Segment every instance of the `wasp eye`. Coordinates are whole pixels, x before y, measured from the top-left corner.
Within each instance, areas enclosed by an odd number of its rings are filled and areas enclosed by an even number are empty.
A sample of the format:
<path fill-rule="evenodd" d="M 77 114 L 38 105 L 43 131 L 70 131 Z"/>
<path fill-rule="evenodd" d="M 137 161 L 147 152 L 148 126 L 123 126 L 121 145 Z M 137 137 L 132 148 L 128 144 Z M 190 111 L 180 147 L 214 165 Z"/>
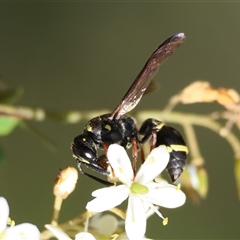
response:
<path fill-rule="evenodd" d="M 90 162 L 96 160 L 97 154 L 95 143 L 93 141 L 90 137 L 83 135 L 78 135 L 74 140 L 72 144 L 72 150 L 75 157 L 86 160 Z"/>

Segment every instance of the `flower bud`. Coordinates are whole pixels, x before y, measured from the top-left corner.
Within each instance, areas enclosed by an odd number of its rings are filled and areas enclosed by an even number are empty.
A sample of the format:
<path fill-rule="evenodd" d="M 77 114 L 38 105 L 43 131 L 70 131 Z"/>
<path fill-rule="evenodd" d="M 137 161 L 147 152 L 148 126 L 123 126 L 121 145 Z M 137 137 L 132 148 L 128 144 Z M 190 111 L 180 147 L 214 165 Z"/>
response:
<path fill-rule="evenodd" d="M 62 199 L 66 199 L 70 193 L 71 194 L 74 191 L 75 187 L 78 177 L 78 173 L 76 169 L 72 167 L 67 167 L 63 169 L 60 169 L 57 177 L 55 181 L 53 192 L 55 196 L 61 197 Z"/>

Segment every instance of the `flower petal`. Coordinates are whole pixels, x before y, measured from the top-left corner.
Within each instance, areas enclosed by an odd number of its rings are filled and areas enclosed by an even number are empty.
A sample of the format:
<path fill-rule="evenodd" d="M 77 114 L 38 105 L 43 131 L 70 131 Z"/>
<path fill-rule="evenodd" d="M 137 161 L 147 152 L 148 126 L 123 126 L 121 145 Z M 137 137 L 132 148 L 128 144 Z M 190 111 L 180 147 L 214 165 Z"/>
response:
<path fill-rule="evenodd" d="M 48 224 L 46 224 L 45 227 L 52 232 L 57 239 L 62 240 L 71 240 L 71 238 L 58 227 Z"/>
<path fill-rule="evenodd" d="M 121 191 L 123 191 L 124 188 L 128 189 L 129 188 L 122 184 L 121 185 L 108 187 L 103 188 L 99 189 L 96 190 L 92 192 L 92 196 L 94 197 L 98 197 L 111 196 Z"/>
<path fill-rule="evenodd" d="M 79 234 L 75 235 L 75 240 L 96 240 L 96 238 L 91 234 L 87 232 L 80 232 L 82 233 L 77 233 Z"/>
<path fill-rule="evenodd" d="M 23 223 L 13 227 L 7 228 L 5 232 L 4 240 L 36 240 L 40 239 L 40 233 L 38 229 L 35 225 L 28 223 Z"/>
<path fill-rule="evenodd" d="M 163 183 L 157 184 L 159 183 L 152 183 L 147 185 L 149 189 L 149 192 L 143 196 L 146 198 L 146 199 L 156 205 L 161 206 L 167 208 L 174 208 L 182 206 L 185 202 L 186 198 L 185 194 L 179 189 L 178 190 L 176 186 L 169 184 Z"/>
<path fill-rule="evenodd" d="M 117 240 L 127 240 L 128 238 L 125 232 L 122 233 L 118 236 Z M 140 240 L 154 240 L 152 239 L 146 238 L 145 236 L 141 239 L 137 239 Z"/>
<path fill-rule="evenodd" d="M 156 178 L 166 167 L 169 161 L 169 153 L 165 145 L 162 145 L 152 150 L 143 164 L 136 175 L 135 182 L 140 182 L 138 183 L 144 184 L 149 182 Z"/>
<path fill-rule="evenodd" d="M 92 212 L 102 212 L 110 209 L 119 205 L 129 196 L 129 192 L 130 192 L 129 188 L 124 185 L 120 185 L 118 186 L 114 186 L 112 187 L 99 189 L 93 192 L 92 195 L 96 197 L 96 198 L 91 201 L 87 203 L 86 209 Z"/>
<path fill-rule="evenodd" d="M 4 197 L 0 197 L 0 233 L 3 232 L 7 225 L 7 221 L 9 214 L 9 206 L 6 199 Z"/>
<path fill-rule="evenodd" d="M 111 166 L 112 167 L 114 171 L 114 175 L 123 183 L 130 185 L 133 178 L 133 172 L 131 162 L 129 158 L 125 149 L 121 146 L 117 144 L 111 144 L 108 149 L 107 156 Z"/>
<path fill-rule="evenodd" d="M 143 202 L 142 201 L 137 195 L 130 195 L 128 202 L 128 206 L 126 214 L 125 229 L 127 235 L 130 240 L 136 240 L 143 239 L 144 235 L 146 231 L 146 216 Z"/>

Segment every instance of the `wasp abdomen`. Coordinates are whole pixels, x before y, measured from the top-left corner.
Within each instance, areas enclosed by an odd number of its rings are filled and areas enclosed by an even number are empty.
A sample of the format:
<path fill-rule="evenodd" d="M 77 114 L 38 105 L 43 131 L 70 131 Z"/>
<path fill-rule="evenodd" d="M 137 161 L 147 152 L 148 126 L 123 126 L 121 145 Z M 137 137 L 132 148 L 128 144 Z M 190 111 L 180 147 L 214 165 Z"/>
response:
<path fill-rule="evenodd" d="M 166 168 L 169 175 L 172 181 L 173 182 L 174 182 L 179 178 L 182 173 L 184 169 L 184 167 L 186 163 L 186 152 L 173 151 L 171 152 L 170 153 L 170 157 L 169 162 Z"/>
<path fill-rule="evenodd" d="M 170 156 L 169 162 L 166 168 L 169 174 L 172 181 L 176 181 L 180 176 L 183 171 L 184 167 L 186 163 L 186 159 L 188 151 L 184 140 L 180 133 L 175 129 L 169 126 L 164 125 L 164 123 L 155 119 L 150 118 L 145 120 L 142 125 L 139 131 L 139 134 L 144 136 L 141 141 L 142 144 L 152 138 L 152 147 L 157 147 L 161 145 L 166 145 Z"/>

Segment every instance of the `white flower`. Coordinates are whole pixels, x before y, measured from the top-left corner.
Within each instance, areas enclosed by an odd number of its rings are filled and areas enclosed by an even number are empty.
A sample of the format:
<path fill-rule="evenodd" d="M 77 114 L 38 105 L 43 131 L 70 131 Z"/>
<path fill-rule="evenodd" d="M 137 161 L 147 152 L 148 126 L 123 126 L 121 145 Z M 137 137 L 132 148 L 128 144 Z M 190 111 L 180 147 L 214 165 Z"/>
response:
<path fill-rule="evenodd" d="M 70 237 L 59 228 L 55 226 L 48 224 L 46 224 L 45 227 L 53 233 L 55 237 L 59 240 L 73 240 Z M 96 240 L 96 238 L 91 234 L 87 232 L 81 232 L 76 235 L 75 236 L 75 240 Z"/>
<path fill-rule="evenodd" d="M 38 229 L 35 225 L 28 223 L 23 223 L 15 226 L 11 226 L 7 227 L 8 224 L 9 226 L 9 207 L 7 201 L 4 197 L 0 197 L 0 239 L 3 240 L 13 240 L 11 239 L 18 240 L 36 240 L 40 239 L 40 233 Z"/>
<path fill-rule="evenodd" d="M 160 146 L 152 150 L 134 178 L 131 162 L 124 148 L 116 144 L 109 145 L 107 156 L 115 175 L 123 184 L 115 186 L 102 188 L 95 191 L 91 195 L 96 198 L 87 203 L 86 209 L 92 212 L 102 212 L 120 205 L 124 200 L 128 198 L 128 205 L 126 213 L 125 228 L 126 233 L 129 239 L 135 239 L 137 240 L 142 239 L 146 231 L 146 212 L 150 207 L 164 220 L 163 223 L 167 224 L 167 219 L 164 218 L 155 205 L 167 208 L 175 208 L 184 204 L 186 197 L 184 193 L 179 188 L 164 181 L 156 182 L 154 180 L 167 166 L 169 159 L 169 153 L 167 150 L 166 146 Z"/>

